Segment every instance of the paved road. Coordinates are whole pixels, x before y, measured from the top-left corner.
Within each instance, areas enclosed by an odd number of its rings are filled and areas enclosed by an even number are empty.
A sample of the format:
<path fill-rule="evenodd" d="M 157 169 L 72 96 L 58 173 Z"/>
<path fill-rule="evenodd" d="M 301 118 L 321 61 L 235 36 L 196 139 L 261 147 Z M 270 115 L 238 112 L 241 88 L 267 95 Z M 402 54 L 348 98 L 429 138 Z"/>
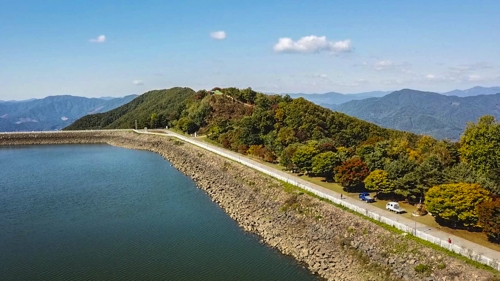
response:
<path fill-rule="evenodd" d="M 366 203 L 362 201 L 347 197 L 344 199 L 347 202 L 372 212 L 406 225 L 413 229 L 417 229 L 442 240 L 446 241 L 450 238 L 453 244 L 457 245 L 463 248 L 470 249 L 477 253 L 498 261 L 500 261 L 500 252 L 494 250 L 459 237 L 441 231 L 407 218 L 401 216 L 392 212 L 387 211 Z M 298 177 L 287 173 L 262 164 L 237 153 L 212 145 L 192 137 L 181 135 L 168 130 L 155 130 L 156 132 L 160 131 L 160 133 L 151 133 L 166 136 L 172 136 L 196 145 L 203 148 L 208 148 L 213 151 L 217 151 L 221 154 L 227 154 L 237 158 L 242 164 L 249 164 L 252 166 L 257 166 L 262 169 L 266 170 L 279 176 L 284 177 L 321 192 L 332 196 L 339 199 L 341 194 L 301 179 Z"/>

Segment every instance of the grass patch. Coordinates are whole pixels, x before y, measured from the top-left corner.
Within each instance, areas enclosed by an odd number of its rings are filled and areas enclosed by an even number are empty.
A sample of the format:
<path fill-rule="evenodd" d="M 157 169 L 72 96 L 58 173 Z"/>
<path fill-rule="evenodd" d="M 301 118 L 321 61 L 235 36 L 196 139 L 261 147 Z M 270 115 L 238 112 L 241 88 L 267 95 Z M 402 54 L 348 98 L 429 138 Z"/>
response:
<path fill-rule="evenodd" d="M 419 264 L 413 268 L 418 273 L 424 275 L 428 275 L 432 272 L 432 268 L 430 266 L 423 264 Z"/>

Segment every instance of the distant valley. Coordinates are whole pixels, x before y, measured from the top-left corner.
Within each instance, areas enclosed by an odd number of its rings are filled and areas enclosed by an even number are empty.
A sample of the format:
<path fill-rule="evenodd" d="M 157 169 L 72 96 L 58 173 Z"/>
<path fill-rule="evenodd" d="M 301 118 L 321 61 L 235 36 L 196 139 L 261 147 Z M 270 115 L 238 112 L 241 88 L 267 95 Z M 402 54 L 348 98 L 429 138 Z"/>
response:
<path fill-rule="evenodd" d="M 22 101 L 0 101 L 0 132 L 31 131 L 59 130 L 69 125 L 79 118 L 88 114 L 99 113 L 105 112 L 127 103 L 134 99 L 137 95 L 131 95 L 119 98 L 91 98 L 64 95 L 60 96 L 51 96 L 41 99 L 33 99 Z"/>

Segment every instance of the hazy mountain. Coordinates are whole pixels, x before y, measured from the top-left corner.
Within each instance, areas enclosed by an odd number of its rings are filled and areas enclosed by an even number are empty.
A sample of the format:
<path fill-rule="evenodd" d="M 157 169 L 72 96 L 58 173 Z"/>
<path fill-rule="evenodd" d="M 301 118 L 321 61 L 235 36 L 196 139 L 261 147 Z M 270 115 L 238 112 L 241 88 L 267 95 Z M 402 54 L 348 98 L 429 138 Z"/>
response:
<path fill-rule="evenodd" d="M 61 96 L 51 96 L 41 99 L 35 99 L 23 101 L 7 101 L 0 103 L 0 131 L 6 132 L 15 131 L 30 131 L 59 130 L 67 126 L 82 116 L 93 113 L 105 112 L 129 102 L 134 99 L 137 95 L 132 95 L 120 98 L 107 99 L 91 98 L 63 95 Z"/>
<path fill-rule="evenodd" d="M 449 96 L 468 97 L 468 96 L 489 95 L 500 93 L 500 87 L 483 87 L 478 86 L 465 90 L 458 90 L 458 89 L 444 93 L 442 94 Z"/>
<path fill-rule="evenodd" d="M 388 128 L 413 132 L 419 134 L 427 134 L 439 139 L 447 138 L 454 140 L 458 140 L 465 128 L 467 122 L 476 121 L 480 117 L 484 115 L 492 115 L 500 120 L 500 94 L 490 95 L 483 95 L 467 97 L 448 96 L 431 92 L 424 92 L 407 89 L 403 89 L 379 98 L 371 98 L 362 100 L 352 101 L 336 106 L 329 106 L 333 109 Z"/>
<path fill-rule="evenodd" d="M 293 98 L 297 98 L 302 97 L 310 101 L 319 105 L 332 105 L 341 104 L 353 100 L 360 100 L 368 98 L 385 96 L 391 92 L 379 91 L 374 91 L 372 92 L 355 93 L 349 94 L 344 94 L 335 92 L 331 92 L 320 94 L 308 94 L 302 93 L 288 94 Z"/>

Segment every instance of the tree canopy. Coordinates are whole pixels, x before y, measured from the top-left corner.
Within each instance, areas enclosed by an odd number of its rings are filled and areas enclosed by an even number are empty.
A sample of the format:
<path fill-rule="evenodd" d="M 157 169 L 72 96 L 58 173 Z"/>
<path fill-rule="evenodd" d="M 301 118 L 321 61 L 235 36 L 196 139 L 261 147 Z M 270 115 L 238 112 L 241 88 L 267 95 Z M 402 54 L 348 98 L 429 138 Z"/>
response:
<path fill-rule="evenodd" d="M 459 183 L 454 184 L 444 184 L 435 186 L 429 189 L 426 194 L 425 201 L 426 209 L 436 217 L 438 222 L 452 224 L 455 226 L 462 225 L 468 227 L 474 227 L 479 226 L 479 216 L 476 208 L 480 203 L 492 201 L 488 191 L 477 184 Z"/>

